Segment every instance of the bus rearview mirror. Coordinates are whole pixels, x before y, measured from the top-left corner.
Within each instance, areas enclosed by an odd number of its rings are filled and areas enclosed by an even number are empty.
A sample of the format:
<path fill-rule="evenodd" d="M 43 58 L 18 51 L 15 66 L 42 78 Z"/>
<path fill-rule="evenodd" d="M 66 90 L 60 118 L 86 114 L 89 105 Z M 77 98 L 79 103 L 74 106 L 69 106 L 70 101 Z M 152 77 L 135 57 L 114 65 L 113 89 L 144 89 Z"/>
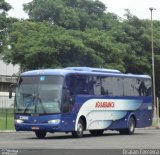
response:
<path fill-rule="evenodd" d="M 12 98 L 13 86 L 16 84 L 11 84 L 9 87 L 9 98 L 11 99 Z"/>

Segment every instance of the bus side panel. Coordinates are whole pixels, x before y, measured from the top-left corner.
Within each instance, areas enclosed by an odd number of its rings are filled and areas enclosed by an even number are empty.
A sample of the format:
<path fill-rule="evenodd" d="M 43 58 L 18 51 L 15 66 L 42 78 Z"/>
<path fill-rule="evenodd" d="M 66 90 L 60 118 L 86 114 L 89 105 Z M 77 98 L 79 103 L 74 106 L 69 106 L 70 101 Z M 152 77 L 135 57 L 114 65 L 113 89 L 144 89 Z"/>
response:
<path fill-rule="evenodd" d="M 133 112 L 134 111 L 129 111 L 127 115 L 123 118 L 119 120 L 115 121 L 113 121 L 113 122 L 109 128 L 107 129 L 115 130 L 113 129 L 118 129 L 127 128 L 127 124 L 129 119 L 131 115 L 134 115 L 136 120 L 135 119 L 136 123 L 136 128 L 139 128 L 148 127 L 152 125 L 152 115 L 153 111 L 151 107 L 152 105 L 152 103 L 146 103 L 145 104 L 146 100 L 148 102 L 150 100 L 151 102 L 151 97 L 149 100 L 144 99 L 143 103 L 140 108 L 140 109 L 137 110 Z"/>
<path fill-rule="evenodd" d="M 152 110 L 150 110 L 146 109 L 150 106 L 146 106 L 149 104 L 143 104 L 143 109 L 141 109 L 135 113 L 139 113 L 135 115 L 137 115 L 137 122 L 136 127 L 139 128 L 148 127 L 152 125 L 152 112 L 153 114 Z M 144 108 L 145 107 L 147 108 Z"/>
<path fill-rule="evenodd" d="M 118 129 L 127 128 L 127 126 L 130 115 L 134 114 L 136 121 L 136 127 L 140 128 L 150 126 L 152 123 L 152 97 L 126 97 L 120 98 L 114 97 L 116 98 L 109 98 L 103 99 L 105 98 L 100 98 L 92 99 L 94 98 L 89 98 L 82 102 L 80 109 L 78 113 L 78 117 L 76 120 L 76 124 L 78 120 L 78 118 L 82 115 L 86 116 L 87 125 L 87 129 L 114 129 Z M 115 107 L 111 108 L 96 108 L 96 105 L 97 101 L 106 101 L 102 103 L 106 103 L 113 102 L 115 103 Z M 90 120 L 92 120 L 91 124 L 95 123 L 94 127 L 90 128 L 89 127 Z M 126 110 L 126 114 L 124 116 L 123 112 L 124 114 Z M 101 123 L 104 125 L 100 126 L 100 124 Z M 105 124 L 108 123 L 108 125 Z M 97 126 L 96 124 L 97 121 Z"/>
<path fill-rule="evenodd" d="M 120 129 L 127 128 L 127 125 L 128 115 L 124 118 L 119 120 L 113 121 L 110 127 L 106 129 L 109 130 L 115 130 Z"/>
<path fill-rule="evenodd" d="M 153 108 L 153 101 L 151 96 L 145 96 L 147 97 L 142 97 L 143 102 L 141 106 L 135 113 L 137 119 L 136 126 L 137 128 L 141 128 L 151 126 L 152 124 Z"/>

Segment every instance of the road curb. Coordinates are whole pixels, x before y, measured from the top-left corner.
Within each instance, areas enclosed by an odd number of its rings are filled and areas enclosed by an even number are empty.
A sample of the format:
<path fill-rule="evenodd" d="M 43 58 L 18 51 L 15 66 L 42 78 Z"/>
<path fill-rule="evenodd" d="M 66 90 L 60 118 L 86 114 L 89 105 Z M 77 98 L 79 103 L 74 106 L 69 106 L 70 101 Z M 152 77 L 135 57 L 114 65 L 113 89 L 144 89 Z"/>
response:
<path fill-rule="evenodd" d="M 7 133 L 16 132 L 16 130 L 0 130 L 0 133 Z"/>
<path fill-rule="evenodd" d="M 154 126 L 152 127 L 141 128 L 137 128 L 135 129 L 142 130 L 149 130 L 156 129 L 160 129 L 160 127 L 156 126 L 158 127 Z"/>

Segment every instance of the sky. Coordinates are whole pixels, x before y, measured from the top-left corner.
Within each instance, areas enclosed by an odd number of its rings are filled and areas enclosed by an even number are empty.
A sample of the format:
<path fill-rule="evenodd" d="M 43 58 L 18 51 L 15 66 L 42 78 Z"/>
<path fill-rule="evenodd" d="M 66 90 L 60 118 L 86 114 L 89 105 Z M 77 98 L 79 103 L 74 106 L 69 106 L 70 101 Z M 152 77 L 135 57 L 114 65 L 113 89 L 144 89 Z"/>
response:
<path fill-rule="evenodd" d="M 123 17 L 124 17 L 125 12 L 124 9 L 129 9 L 131 13 L 141 19 L 150 19 L 151 15 L 149 8 L 152 7 L 156 9 L 153 13 L 153 19 L 158 20 L 160 20 L 160 9 L 157 8 L 160 6 L 160 0 L 101 0 L 107 7 L 107 11 L 110 12 L 116 13 L 118 16 Z"/>
<path fill-rule="evenodd" d="M 101 1 L 106 5 L 108 13 L 109 12 L 110 12 L 114 13 L 123 18 L 125 17 L 123 16 L 125 13 L 124 9 L 129 9 L 131 13 L 141 19 L 150 19 L 150 12 L 149 8 L 152 7 L 157 9 L 153 11 L 153 19 L 158 20 L 160 20 L 160 9 L 157 8 L 160 6 L 160 0 L 99 0 Z M 6 0 L 7 2 L 11 4 L 14 9 L 13 8 L 10 12 L 9 10 L 9 16 L 20 18 L 24 18 L 24 19 L 28 18 L 27 14 L 25 13 L 24 12 L 22 8 L 22 4 L 25 3 L 32 1 L 33 0 Z"/>

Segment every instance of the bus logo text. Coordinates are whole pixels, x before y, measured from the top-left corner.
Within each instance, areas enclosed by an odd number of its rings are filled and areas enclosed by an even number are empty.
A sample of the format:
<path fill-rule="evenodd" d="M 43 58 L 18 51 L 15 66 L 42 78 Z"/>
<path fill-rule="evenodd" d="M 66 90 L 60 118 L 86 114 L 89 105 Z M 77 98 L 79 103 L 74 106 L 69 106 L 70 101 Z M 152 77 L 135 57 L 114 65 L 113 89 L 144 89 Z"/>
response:
<path fill-rule="evenodd" d="M 115 103 L 113 102 L 96 102 L 96 103 L 95 107 L 98 108 L 114 108 L 115 107 Z"/>

